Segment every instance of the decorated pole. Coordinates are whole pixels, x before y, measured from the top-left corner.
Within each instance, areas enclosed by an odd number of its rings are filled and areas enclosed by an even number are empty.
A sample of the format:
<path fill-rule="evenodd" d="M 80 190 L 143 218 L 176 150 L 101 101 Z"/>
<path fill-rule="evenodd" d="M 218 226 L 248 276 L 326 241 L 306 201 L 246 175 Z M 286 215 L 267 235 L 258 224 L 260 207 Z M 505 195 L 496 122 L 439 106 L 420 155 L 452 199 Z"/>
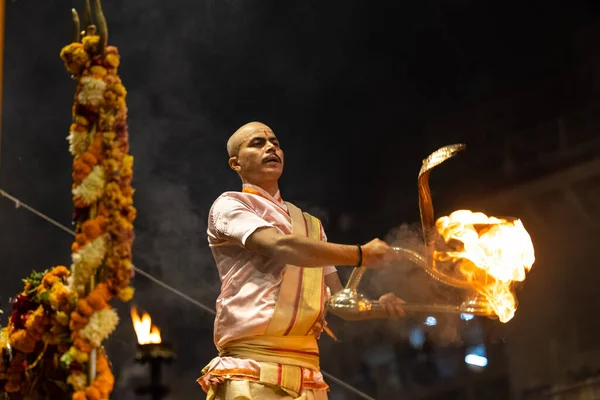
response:
<path fill-rule="evenodd" d="M 134 268 L 131 263 L 131 248 L 133 240 L 133 223 L 136 213 L 132 200 L 133 190 L 131 186 L 133 158 L 128 153 L 127 109 L 125 101 L 126 91 L 117 73 L 120 60 L 117 49 L 108 45 L 108 28 L 99 0 L 93 1 L 93 9 L 86 0 L 82 22 L 73 9 L 73 42 L 60 52 L 67 69 L 78 83 L 73 106 L 73 121 L 69 135 L 70 151 L 74 157 L 73 170 L 73 199 L 75 207 L 74 220 L 76 228 L 76 239 L 72 247 L 73 261 L 70 285 L 79 298 L 76 312 L 71 314 L 73 346 L 62 359 L 65 364 L 72 364 L 79 356 L 87 362 L 85 378 L 81 371 L 75 370 L 71 376 L 78 376 L 70 381 L 75 391 L 74 399 L 106 397 L 112 388 L 115 379 L 104 376 L 106 358 L 101 344 L 115 328 L 118 321 L 117 312 L 107 304 L 112 297 L 117 296 L 126 301 L 132 297 L 133 289 L 128 285 Z M 81 31 L 81 21 L 85 29 Z"/>
<path fill-rule="evenodd" d="M 3 99 L 3 69 L 4 63 L 5 25 L 5 0 L 0 0 L 0 154 L 2 149 L 2 121 Z M 1 163 L 0 165 L 0 173 L 1 171 Z M 0 162 L 1 160 L 1 153 L 0 155 Z"/>
<path fill-rule="evenodd" d="M 9 323 L 0 332 L 0 395 L 5 394 L 9 399 L 40 398 L 83 400 L 108 399 L 114 387 L 114 379 L 103 343 L 115 329 L 119 319 L 116 311 L 108 304 L 115 296 L 126 302 L 133 296 L 133 288 L 129 286 L 133 273 L 131 250 L 134 237 L 133 228 L 136 212 L 133 203 L 132 173 L 133 157 L 129 155 L 127 122 L 126 91 L 117 72 L 120 60 L 117 48 L 107 45 L 108 29 L 99 0 L 86 0 L 82 20 L 73 9 L 73 42 L 62 49 L 60 56 L 73 79 L 77 82 L 72 109 L 72 122 L 68 136 L 69 150 L 73 157 L 72 186 L 74 213 L 75 239 L 71 247 L 72 264 L 70 269 L 60 266 L 41 272 L 34 272 L 24 280 L 24 289 L 13 301 L 13 309 Z"/>

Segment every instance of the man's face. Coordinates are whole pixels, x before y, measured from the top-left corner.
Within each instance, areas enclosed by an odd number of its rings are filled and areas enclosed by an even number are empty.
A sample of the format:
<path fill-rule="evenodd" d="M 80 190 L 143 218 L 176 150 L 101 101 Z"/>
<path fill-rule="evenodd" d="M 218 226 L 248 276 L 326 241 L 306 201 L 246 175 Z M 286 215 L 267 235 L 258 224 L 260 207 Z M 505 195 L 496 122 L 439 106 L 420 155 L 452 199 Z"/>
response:
<path fill-rule="evenodd" d="M 273 132 L 269 128 L 252 130 L 242 141 L 239 148 L 238 155 L 230 158 L 230 165 L 244 178 L 250 182 L 260 182 L 266 180 L 278 180 L 283 171 L 284 159 L 284 155 L 278 140 Z"/>

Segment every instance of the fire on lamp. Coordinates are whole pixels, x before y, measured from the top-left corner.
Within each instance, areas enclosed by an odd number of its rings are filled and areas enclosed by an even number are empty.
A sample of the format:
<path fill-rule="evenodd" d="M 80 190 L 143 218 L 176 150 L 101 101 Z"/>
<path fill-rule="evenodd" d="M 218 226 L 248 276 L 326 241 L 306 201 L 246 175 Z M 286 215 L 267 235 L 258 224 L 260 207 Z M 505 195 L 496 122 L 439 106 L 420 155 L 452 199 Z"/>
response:
<path fill-rule="evenodd" d="M 434 250 L 433 257 L 435 264 L 441 267 L 446 262 L 455 269 L 454 273 L 464 278 L 478 294 L 485 297 L 494 313 L 501 322 L 506 322 L 513 318 L 517 307 L 517 302 L 512 288 L 513 282 L 523 282 L 535 261 L 534 249 L 530 236 L 519 219 L 489 217 L 483 213 L 466 210 L 459 210 L 436 220 L 436 227 L 438 232 L 450 249 Z"/>
<path fill-rule="evenodd" d="M 137 308 L 132 306 L 131 311 L 131 316 L 137 338 L 138 344 L 142 345 L 151 344 L 160 344 L 162 340 L 160 331 L 154 324 L 153 326 L 151 318 L 148 313 L 144 312 L 141 318 L 137 312 Z"/>
<path fill-rule="evenodd" d="M 162 384 L 162 365 L 171 363 L 175 356 L 171 345 L 162 342 L 161 333 L 158 327 L 152 324 L 151 316 L 146 312 L 140 317 L 135 306 L 131 308 L 131 317 L 138 341 L 136 352 L 136 362 L 142 364 L 149 364 L 150 368 L 150 380 L 149 384 L 140 386 L 135 389 L 136 394 L 141 395 L 150 395 L 152 400 L 159 400 L 169 393 L 169 388 Z"/>
<path fill-rule="evenodd" d="M 429 175 L 432 169 L 449 159 L 465 148 L 463 143 L 441 147 L 424 160 L 418 178 L 419 205 L 423 232 L 423 252 L 401 247 L 393 247 L 399 257 L 404 257 L 423 269 L 432 278 L 442 284 L 461 289 L 467 292 L 463 302 L 456 304 L 431 304 L 405 303 L 402 307 L 406 311 L 435 313 L 439 312 L 458 313 L 466 320 L 476 315 L 497 318 L 505 324 L 514 317 L 517 306 L 514 290 L 514 283 L 524 281 L 535 260 L 534 249 L 531 238 L 519 219 L 489 217 L 482 213 L 465 210 L 459 210 L 435 220 L 429 181 Z M 346 287 L 330 298 L 327 306 L 331 312 L 347 320 L 359 320 L 388 317 L 381 304 L 366 297 L 356 290 L 367 268 L 359 266 L 352 273 Z"/>

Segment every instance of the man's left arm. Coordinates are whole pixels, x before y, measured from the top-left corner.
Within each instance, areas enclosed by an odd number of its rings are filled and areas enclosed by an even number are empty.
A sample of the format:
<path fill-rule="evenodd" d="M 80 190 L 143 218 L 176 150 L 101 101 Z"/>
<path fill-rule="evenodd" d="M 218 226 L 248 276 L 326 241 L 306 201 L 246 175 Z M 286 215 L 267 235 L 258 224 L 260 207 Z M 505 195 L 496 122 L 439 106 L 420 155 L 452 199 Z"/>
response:
<path fill-rule="evenodd" d="M 332 295 L 338 292 L 343 289 L 343 286 L 341 282 L 338 274 L 337 271 L 335 271 L 328 274 L 324 276 L 326 286 L 330 289 Z"/>
<path fill-rule="evenodd" d="M 344 288 L 341 282 L 335 266 L 331 266 L 329 267 L 325 267 L 325 274 L 324 278 L 325 282 L 325 285 L 329 288 L 332 295 L 338 292 Z M 322 241 L 327 241 L 327 237 L 322 224 L 321 225 L 321 235 Z"/>

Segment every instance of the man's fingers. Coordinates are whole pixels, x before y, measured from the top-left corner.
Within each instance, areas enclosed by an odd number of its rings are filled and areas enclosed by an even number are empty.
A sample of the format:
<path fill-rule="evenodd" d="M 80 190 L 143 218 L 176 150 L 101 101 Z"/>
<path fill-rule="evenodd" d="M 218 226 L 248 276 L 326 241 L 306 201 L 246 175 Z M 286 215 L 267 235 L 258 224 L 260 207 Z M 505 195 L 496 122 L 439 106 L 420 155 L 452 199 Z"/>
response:
<path fill-rule="evenodd" d="M 405 312 L 402 306 L 405 302 L 404 300 L 399 298 L 393 293 L 388 293 L 381 296 L 379 300 L 381 304 L 384 308 L 388 316 L 392 318 L 398 318 L 404 316 Z"/>
<path fill-rule="evenodd" d="M 405 315 L 405 311 L 402 306 L 402 303 L 400 303 L 396 305 L 395 310 L 397 314 L 399 317 L 403 317 Z"/>
<path fill-rule="evenodd" d="M 388 303 L 386 303 L 385 306 L 386 312 L 389 317 L 394 318 L 394 319 L 399 317 L 398 312 L 394 304 L 390 302 Z"/>
<path fill-rule="evenodd" d="M 396 309 L 400 317 L 401 316 L 405 316 L 405 311 L 403 307 L 403 304 L 407 303 L 403 299 L 396 297 L 395 300 Z"/>

